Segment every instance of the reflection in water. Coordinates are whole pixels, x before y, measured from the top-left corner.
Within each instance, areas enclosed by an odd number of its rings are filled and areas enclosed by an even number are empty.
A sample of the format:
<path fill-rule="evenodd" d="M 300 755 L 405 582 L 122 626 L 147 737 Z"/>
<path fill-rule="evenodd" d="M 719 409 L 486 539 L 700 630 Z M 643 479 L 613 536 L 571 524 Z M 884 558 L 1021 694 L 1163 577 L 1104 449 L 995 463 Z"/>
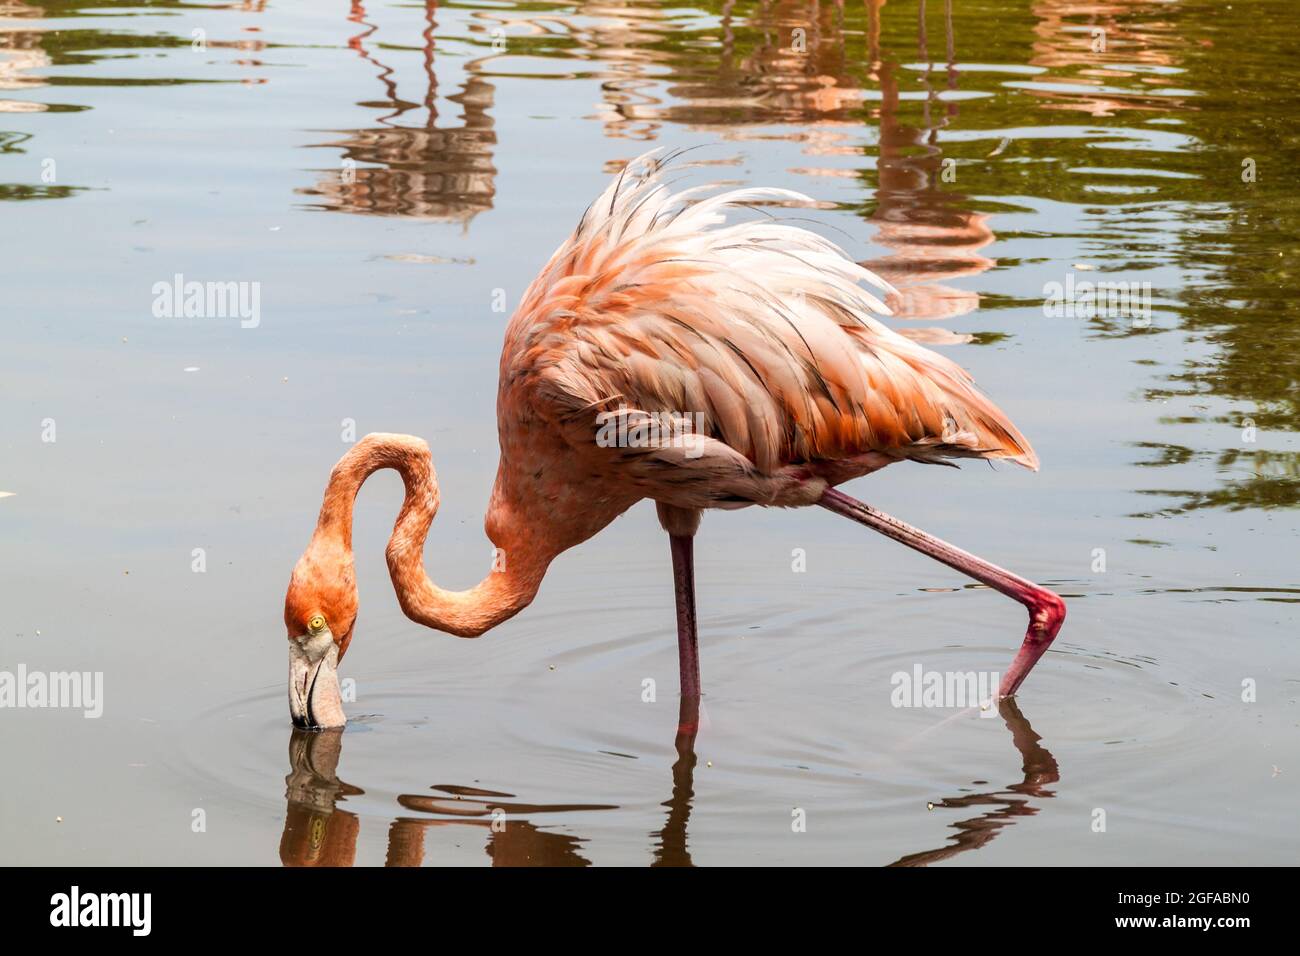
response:
<path fill-rule="evenodd" d="M 908 125 L 900 118 L 900 66 L 897 60 L 884 61 L 881 51 L 881 14 L 886 0 L 866 0 L 868 73 L 854 47 L 862 32 L 848 22 L 844 6 L 779 0 L 745 9 L 744 33 L 738 39 L 733 2 L 721 5 L 719 47 L 682 48 L 665 44 L 657 7 L 646 5 L 601 6 L 596 27 L 569 26 L 589 58 L 619 64 L 618 77 L 607 81 L 605 124 L 611 135 L 650 138 L 660 125 L 675 122 L 731 139 L 785 138 L 803 143 L 809 155 L 857 154 L 850 138 L 862 130 L 861 105 L 875 97 L 868 84 L 879 83 L 877 186 L 869 219 L 877 228 L 876 242 L 892 250 L 890 255 L 863 263 L 899 288 L 900 295 L 890 303 L 898 319 L 943 320 L 969 313 L 979 306 L 979 294 L 942 285 L 937 280 L 978 275 L 997 264 L 978 252 L 996 240 L 985 215 L 968 209 L 968 196 L 940 188 L 944 157 L 937 134 L 957 117 L 958 105 L 939 96 L 957 89 L 956 45 L 951 0 L 943 4 L 944 49 L 948 64 L 942 83 L 934 83 L 927 67 L 920 125 Z M 902 333 L 937 345 L 972 341 L 972 337 L 943 330 L 903 328 Z M 671 102 L 653 96 L 649 66 L 658 63 L 672 70 Z M 914 28 L 921 61 L 930 61 L 924 2 Z M 846 171 L 833 168 L 799 169 L 805 175 L 838 176 Z M 790 124 L 789 131 L 774 132 L 773 124 Z"/>
<path fill-rule="evenodd" d="M 779 0 L 744 7 L 745 38 L 738 46 L 736 1 L 718 3 L 718 29 L 701 32 L 681 25 L 682 11 L 655 0 L 617 0 L 607 3 L 578 3 L 575 21 L 551 15 L 524 20 L 489 11 L 483 17 L 504 24 L 525 24 L 540 36 L 532 51 L 538 54 L 561 53 L 565 58 L 590 61 L 601 81 L 602 102 L 597 115 L 609 137 L 651 140 L 669 123 L 734 137 L 739 129 L 783 122 L 804 124 L 833 119 L 846 125 L 857 125 L 850 111 L 863 98 L 857 84 L 849 79 L 844 44 L 844 8 L 838 4 L 810 6 L 798 0 Z M 560 24 L 566 32 L 557 38 L 553 25 Z"/>
<path fill-rule="evenodd" d="M 1036 0 L 1031 7 L 1036 20 L 1031 65 L 1044 67 L 1049 71 L 1023 86 L 1030 94 L 1045 99 L 1044 108 L 1087 113 L 1095 117 L 1107 117 L 1124 110 L 1165 110 L 1183 105 L 1186 97 L 1166 95 L 1160 88 L 1173 86 L 1171 78 L 1161 74 L 1181 72 L 1169 68 L 1175 62 L 1171 51 L 1184 44 L 1167 19 L 1169 4 L 1161 2 L 1096 2 L 1092 0 Z M 1052 71 L 1069 71 L 1063 78 Z"/>
<path fill-rule="evenodd" d="M 861 82 L 852 75 L 860 69 L 846 47 L 845 10 L 841 4 L 809 4 L 800 0 L 775 0 L 745 11 L 748 18 L 746 35 L 739 45 L 732 29 L 733 3 L 724 8 L 724 40 L 718 69 L 715 74 L 698 61 L 683 73 L 685 82 L 672 90 L 685 104 L 666 109 L 668 119 L 735 136 L 738 127 L 788 123 L 799 124 L 814 142 L 829 140 L 827 127 L 844 127 L 846 132 L 861 125 L 855 114 L 864 97 Z"/>
<path fill-rule="evenodd" d="M 48 85 L 44 79 L 31 75 L 33 71 L 47 68 L 51 61 L 41 44 L 45 24 L 34 21 L 43 16 L 44 10 L 18 0 L 0 0 L 0 92 L 22 90 Z M 0 97 L 0 113 L 40 112 L 48 108 L 44 104 L 26 100 L 13 100 Z"/>
<path fill-rule="evenodd" d="M 33 71 L 47 69 L 53 61 L 42 45 L 51 30 L 40 7 L 17 0 L 0 0 L 0 114 L 26 114 L 46 112 L 51 106 L 29 99 L 8 99 L 2 95 L 8 91 L 28 91 L 50 85 L 45 78 L 33 75 Z M 65 198 L 80 192 L 79 187 L 42 181 L 38 183 L 0 183 L 0 202 Z M 0 156 L 25 153 L 32 134 L 0 129 Z"/>
<path fill-rule="evenodd" d="M 643 0 L 614 1 L 579 5 L 579 12 L 595 17 L 585 29 L 564 21 L 567 31 L 577 43 L 580 57 L 610 63 L 610 68 L 601 79 L 601 100 L 596 117 L 609 137 L 645 141 L 654 140 L 665 122 L 658 112 L 664 101 L 653 92 L 662 82 L 654 76 L 663 72 L 656 67 L 675 57 L 662 49 L 665 33 L 674 29 L 671 10 Z M 735 0 L 728 0 L 724 14 L 724 33 L 729 33 L 730 9 Z M 495 12 L 484 12 L 485 19 L 506 22 L 509 18 Z"/>
<path fill-rule="evenodd" d="M 379 112 L 377 123 L 319 144 L 342 159 L 300 192 L 318 209 L 467 223 L 495 202 L 494 73 L 557 86 L 595 80 L 602 100 L 595 116 L 610 137 L 652 140 L 684 128 L 728 140 L 797 142 L 810 157 L 866 156 L 865 170 L 828 162 L 791 170 L 799 175 L 861 179 L 864 197 L 856 206 L 888 253 L 865 263 L 900 288 L 894 304 L 899 319 L 937 322 L 968 314 L 982 305 L 978 291 L 953 288 L 950 280 L 1020 265 L 987 255 L 995 239 L 988 208 L 996 196 L 1067 205 L 1078 226 L 1074 238 L 1046 225 L 1037 234 L 1069 240 L 1104 274 L 1176 268 L 1186 279 L 1161 300 L 1150 329 L 1098 315 L 1085 321 L 1099 337 L 1152 336 L 1179 324 L 1211 344 L 1208 354 L 1178 357 L 1169 376 L 1145 391 L 1152 402 L 1206 394 L 1251 408 L 1207 411 L 1196 420 L 1240 427 L 1244 417 L 1275 433 L 1300 431 L 1300 324 L 1288 250 L 1296 243 L 1300 204 L 1284 187 L 1297 142 L 1292 116 L 1300 104 L 1276 83 L 1283 3 L 1260 0 L 1258 32 L 1226 26 L 1211 10 L 1148 0 L 1024 0 L 1023 17 L 990 0 L 865 0 L 862 5 L 775 0 L 754 5 L 722 0 L 683 7 L 652 0 L 444 10 L 425 0 L 422 18 L 380 45 L 366 5 L 358 0 L 349 8 L 347 52 L 369 64 L 382 92 L 359 105 Z M 114 24 L 134 22 L 107 0 L 0 0 L 0 112 L 78 112 L 99 104 L 104 89 L 225 81 L 203 67 L 256 66 L 268 45 L 250 25 L 238 40 L 207 39 L 210 49 L 232 48 L 243 60 L 192 58 L 188 33 L 157 28 L 63 29 L 69 19 L 111 10 Z M 1201 508 L 1276 508 L 1300 504 L 1300 455 L 1279 445 L 1247 452 L 1231 439 L 1195 458 L 1204 465 L 1191 481 L 1164 481 L 1173 512 Z M 15 115 L 0 133 L 0 157 L 19 156 L 0 186 L 0 201 L 67 197 L 79 190 L 33 176 L 31 134 Z M 434 32 L 465 74 L 448 100 L 460 109 L 451 122 L 439 118 Z M 419 97 L 401 97 L 395 67 L 416 34 L 424 75 Z M 971 341 L 969 333 L 903 324 L 904 333 L 938 346 Z M 85 104 L 40 102 L 33 93 L 51 88 L 84 90 Z M 1274 173 L 1244 187 L 1238 173 L 1242 155 Z M 1267 111 L 1241 110 L 1240 101 L 1260 90 L 1275 90 Z M 248 0 L 222 9 L 272 17 L 261 0 Z M 946 159 L 960 163 L 962 191 L 942 176 Z M 129 66 L 161 60 L 183 65 L 165 74 Z M 485 52 L 484 36 L 503 30 L 507 48 Z M 1236 452 L 1238 457 L 1207 480 L 1203 470 Z M 108 62 L 113 76 L 84 70 Z M 1017 294 L 1038 298 L 1038 284 Z"/>
<path fill-rule="evenodd" d="M 360 829 L 358 816 L 337 807 L 340 802 L 365 791 L 339 781 L 336 771 L 342 744 L 342 731 L 306 732 L 294 730 L 289 743 L 290 772 L 286 779 L 286 817 L 280 847 L 280 856 L 285 865 L 302 866 L 351 866 L 355 860 L 357 838 Z"/>
<path fill-rule="evenodd" d="M 494 95 L 493 86 L 478 74 L 482 61 L 477 59 L 466 66 L 468 75 L 460 92 L 447 98 L 461 107 L 461 126 L 438 126 L 435 56 L 436 0 L 424 0 L 425 25 L 421 33 L 425 93 L 418 103 L 399 98 L 394 70 L 377 59 L 367 43 L 378 28 L 367 21 L 364 3 L 354 0 L 348 19 L 364 29 L 349 40 L 349 47 L 374 68 L 385 93 L 383 100 L 360 104 L 386 111 L 375 128 L 348 131 L 343 139 L 321 145 L 342 150 L 343 158 L 338 169 L 324 170 L 316 185 L 298 192 L 319 198 L 316 208 L 343 212 L 399 216 L 468 223 L 476 214 L 491 208 L 495 190 L 492 153 L 496 138 L 490 113 Z M 398 125 L 397 121 L 411 110 L 424 110 L 424 126 Z"/>
<path fill-rule="evenodd" d="M 1149 328 L 1099 315 L 1083 320 L 1097 337 L 1144 338 L 1170 365 L 1143 391 L 1150 402 L 1217 399 L 1165 424 L 1232 425 L 1216 446 L 1200 448 L 1190 475 L 1160 482 L 1171 513 L 1194 509 L 1290 507 L 1300 503 L 1300 455 L 1286 445 L 1300 428 L 1300 311 L 1290 251 L 1300 239 L 1300 205 L 1286 177 L 1300 142 L 1294 120 L 1300 97 L 1276 79 L 1286 60 L 1289 3 L 1257 0 L 1249 29 L 1211 7 L 1143 0 L 1021 0 L 1018 13 L 993 0 L 864 0 L 863 4 L 715 0 L 684 6 L 653 0 L 439 9 L 434 1 L 391 8 L 404 24 L 382 47 L 366 3 L 344 7 L 352 37 L 339 39 L 340 55 L 358 57 L 372 70 L 382 93 L 359 104 L 378 113 L 377 123 L 316 144 L 340 157 L 299 192 L 317 209 L 467 223 L 495 202 L 494 74 L 552 86 L 562 103 L 583 82 L 599 83 L 597 119 L 610 137 L 652 140 L 689 130 L 728 140 L 796 142 L 810 156 L 836 159 L 792 170 L 797 175 L 859 179 L 863 198 L 846 203 L 870 222 L 887 253 L 866 263 L 899 286 L 898 318 L 935 321 L 1039 300 L 1040 281 L 1018 283 L 1020 261 L 992 258 L 991 205 L 1027 196 L 1038 211 L 1028 229 L 1121 280 L 1152 269 L 1178 273 L 1167 290 L 1157 287 L 1157 315 Z M 238 20 L 233 40 L 209 35 L 206 46 L 240 58 L 194 56 L 185 5 L 168 2 L 129 11 L 107 0 L 0 0 L 0 202 L 75 197 L 81 188 L 43 179 L 41 160 L 87 109 L 154 111 L 150 88 L 231 83 L 230 66 L 261 102 L 274 103 L 278 63 L 262 63 L 267 50 L 323 49 L 291 32 L 273 44 L 260 38 L 280 9 L 252 0 L 212 8 Z M 993 302 L 949 282 L 1004 268 L 1013 294 Z M 466 70 L 453 95 L 438 100 L 434 32 L 449 55 L 438 65 Z M 401 97 L 395 66 L 415 53 L 423 60 L 420 95 Z M 939 346 L 971 340 L 967 333 L 904 325 L 904 333 Z M 1244 450 L 1238 436 L 1247 418 L 1272 437 L 1266 448 Z M 1209 347 L 1191 352 L 1159 337 L 1178 327 Z M 169 167 L 185 176 L 197 147 L 179 141 Z M 943 179 L 943 162 L 959 162 L 961 189 Z M 504 30 L 507 48 L 486 50 L 485 35 Z M 1242 182 L 1242 157 L 1258 164 L 1258 181 Z M 438 117 L 439 104 L 458 106 L 454 119 Z M 864 157 L 864 169 L 845 168 L 845 157 Z M 1264 94 L 1268 109 L 1240 108 Z M 51 103 L 51 90 L 80 101 Z"/>
<path fill-rule="evenodd" d="M 1292 507 L 1300 502 L 1300 453 L 1263 450 L 1250 451 L 1234 448 L 1222 450 L 1216 457 L 1215 464 L 1222 481 L 1219 487 L 1206 491 L 1167 489 L 1140 489 L 1140 494 L 1180 500 L 1161 509 L 1163 514 L 1178 514 L 1210 508 L 1238 511 L 1253 508 L 1263 509 Z M 1175 459 L 1166 458 L 1161 461 L 1136 463 L 1140 465 L 1159 466 L 1180 463 Z M 1182 449 L 1189 453 L 1186 460 L 1192 459 L 1191 449 Z"/>
<path fill-rule="evenodd" d="M 862 263 L 897 287 L 899 294 L 889 302 L 896 318 L 945 320 L 977 310 L 980 300 L 978 293 L 938 284 L 940 279 L 975 276 L 997 265 L 978 251 L 996 239 L 986 216 L 965 208 L 968 196 L 940 188 L 945 167 L 942 147 L 938 144 L 938 131 L 956 119 L 959 105 L 939 102 L 931 74 L 923 3 L 917 33 L 919 61 L 925 65 L 923 83 L 926 91 L 921 126 L 913 127 L 900 121 L 899 63 L 883 59 L 879 43 L 879 18 L 885 0 L 867 0 L 869 18 L 869 54 L 874 76 L 880 84 L 879 139 L 875 209 L 869 219 L 879 227 L 874 241 L 892 250 L 889 255 Z M 973 337 L 935 329 L 899 329 L 905 335 L 934 345 L 973 341 Z M 955 40 L 949 0 L 944 21 L 947 64 L 945 88 L 956 90 Z"/>
<path fill-rule="evenodd" d="M 419 866 L 425 863 L 425 832 L 432 827 L 478 827 L 486 833 L 485 851 L 494 866 L 585 866 L 591 863 L 580 851 L 585 839 L 544 829 L 528 820 L 531 815 L 619 809 L 605 804 L 532 804 L 515 801 L 511 793 L 456 785 L 432 785 L 433 794 L 400 794 L 396 803 L 419 816 L 399 816 L 389 824 L 385 866 Z M 339 780 L 337 772 L 344 730 L 304 731 L 294 729 L 289 742 L 290 771 L 285 780 L 286 813 L 279 854 L 284 866 L 354 866 L 360 829 L 360 818 L 340 805 L 366 791 Z M 998 707 L 1014 746 L 1023 759 L 1024 779 L 1001 790 L 948 798 L 935 805 L 943 808 L 994 807 L 971 819 L 951 824 L 958 832 L 947 846 L 902 857 L 891 866 L 922 866 L 986 845 L 1005 827 L 1039 811 L 1030 801 L 1048 799 L 1055 795 L 1048 787 L 1059 780 L 1059 768 L 1013 700 L 1003 700 Z M 695 743 L 699 721 L 698 700 L 681 700 L 670 797 L 661 804 L 667 810 L 663 826 L 652 835 L 653 867 L 692 866 L 688 830 L 694 799 Z"/>
<path fill-rule="evenodd" d="M 925 866 L 983 846 L 995 838 L 1001 830 L 1021 818 L 1035 815 L 1040 809 L 1029 801 L 1051 799 L 1056 793 L 1047 787 L 1059 781 L 1059 768 L 1052 754 L 1038 742 L 1042 739 L 1035 733 L 1013 698 L 1000 701 L 999 712 L 1012 736 L 1012 742 L 1023 759 L 1023 780 L 996 791 L 946 798 L 936 803 L 937 808 L 994 808 L 976 816 L 950 825 L 957 832 L 946 846 L 905 856 L 889 865 L 899 867 Z"/>
<path fill-rule="evenodd" d="M 694 793 L 694 770 L 698 761 L 694 748 L 700 720 L 698 697 L 684 697 L 680 699 L 678 729 L 674 744 L 678 756 L 672 767 L 672 790 L 670 798 L 662 804 L 668 811 L 663 827 L 655 835 L 653 867 L 693 866 L 689 850 L 687 832 Z"/>
<path fill-rule="evenodd" d="M 542 829 L 522 817 L 532 814 L 605 810 L 617 807 L 596 804 L 544 805 L 511 802 L 511 794 L 461 786 L 437 785 L 432 788 L 447 797 L 402 794 L 397 799 L 399 806 L 430 817 L 399 817 L 390 824 L 385 866 L 418 866 L 424 863 L 424 836 L 426 828 L 447 826 L 478 827 L 486 832 L 486 852 L 494 866 L 584 866 L 590 863 L 578 852 L 582 839 Z M 351 866 L 355 863 L 360 823 L 357 815 L 340 807 L 349 797 L 362 795 L 364 790 L 341 781 L 336 774 L 343 740 L 343 730 L 303 731 L 293 730 L 289 743 L 290 772 L 286 778 L 286 817 L 280 844 L 280 859 L 285 866 Z"/>
<path fill-rule="evenodd" d="M 414 795 L 400 795 L 397 802 L 408 810 L 457 818 L 449 821 L 399 817 L 391 826 L 387 866 L 415 866 L 423 863 L 423 835 L 427 827 L 467 824 L 488 828 L 489 834 L 486 851 L 495 866 L 587 866 L 590 862 L 577 852 L 583 840 L 574 836 L 543 830 L 523 818 L 526 814 L 574 812 L 617 809 L 610 805 L 541 805 L 507 802 L 499 798 L 511 798 L 513 794 L 451 785 L 436 785 L 432 789 L 448 794 L 452 799 Z"/>

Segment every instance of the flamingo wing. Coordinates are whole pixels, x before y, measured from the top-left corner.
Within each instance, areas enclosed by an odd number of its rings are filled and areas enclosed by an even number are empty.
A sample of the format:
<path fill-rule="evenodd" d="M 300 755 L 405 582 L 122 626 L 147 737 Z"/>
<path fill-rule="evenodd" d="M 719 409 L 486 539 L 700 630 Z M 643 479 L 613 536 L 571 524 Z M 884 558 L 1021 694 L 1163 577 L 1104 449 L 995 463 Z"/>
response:
<path fill-rule="evenodd" d="M 591 207 L 528 290 L 507 332 L 501 367 L 501 394 L 514 394 L 579 448 L 588 451 L 601 424 L 618 415 L 634 423 L 662 413 L 684 419 L 698 437 L 683 447 L 616 448 L 610 452 L 621 460 L 773 475 L 790 466 L 872 457 L 882 462 L 910 459 L 931 463 L 964 457 L 1006 459 L 1036 470 L 1038 460 L 1026 439 L 957 364 L 897 334 L 873 316 L 890 312 L 861 282 L 887 293 L 893 289 L 820 235 L 774 220 L 725 225 L 727 208 L 759 202 L 807 202 L 803 195 L 780 189 L 743 189 L 702 198 L 698 188 L 672 194 L 661 178 L 666 164 L 651 154 L 636 159 Z"/>

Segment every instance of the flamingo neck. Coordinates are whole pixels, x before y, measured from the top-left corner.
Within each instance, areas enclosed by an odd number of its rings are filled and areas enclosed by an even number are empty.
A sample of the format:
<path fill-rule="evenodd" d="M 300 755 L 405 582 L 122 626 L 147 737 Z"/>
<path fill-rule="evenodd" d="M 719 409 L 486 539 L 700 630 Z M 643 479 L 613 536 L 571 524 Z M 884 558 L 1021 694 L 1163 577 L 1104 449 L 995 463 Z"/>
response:
<path fill-rule="evenodd" d="M 366 479 L 377 470 L 391 468 L 401 473 L 405 488 L 405 498 L 387 547 L 387 561 L 398 600 L 405 614 L 417 623 L 462 637 L 476 637 L 522 610 L 535 596 L 552 555 L 529 545 L 525 537 L 518 546 L 502 538 L 517 533 L 508 520 L 508 508 L 495 492 L 488 513 L 489 533 L 496 547 L 491 568 L 480 583 L 464 591 L 445 590 L 432 582 L 423 568 L 423 547 L 440 502 L 437 481 L 427 443 L 420 439 L 406 435 L 372 434 L 359 441 L 333 469 L 312 545 L 336 546 L 351 556 L 353 511 L 356 494 Z"/>

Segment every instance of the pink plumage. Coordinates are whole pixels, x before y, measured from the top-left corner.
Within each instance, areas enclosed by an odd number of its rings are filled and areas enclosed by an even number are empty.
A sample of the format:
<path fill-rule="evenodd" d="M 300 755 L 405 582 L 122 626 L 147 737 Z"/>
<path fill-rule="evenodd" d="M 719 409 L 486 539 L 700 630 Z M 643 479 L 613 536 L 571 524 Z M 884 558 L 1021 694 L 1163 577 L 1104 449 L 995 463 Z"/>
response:
<path fill-rule="evenodd" d="M 351 641 L 357 606 L 350 537 L 353 498 L 368 475 L 386 466 L 402 472 L 407 494 L 388 546 L 388 563 L 401 606 L 412 620 L 461 637 L 476 637 L 531 603 L 553 558 L 595 534 L 640 500 L 653 499 L 672 544 L 682 695 L 681 726 L 693 728 L 700 694 L 692 548 L 704 509 L 818 504 L 939 560 L 1020 601 L 1030 611 L 1030 628 L 999 692 L 1013 694 L 1058 632 L 1066 610 L 1057 595 L 850 498 L 834 486 L 903 460 L 938 463 L 957 458 L 1005 459 L 1036 470 L 1039 461 L 1025 438 L 958 365 L 894 332 L 876 318 L 889 310 L 866 285 L 887 296 L 892 288 L 816 233 L 768 218 L 726 225 L 726 211 L 749 203 L 807 203 L 807 197 L 782 189 L 742 189 L 709 196 L 709 186 L 673 194 L 661 180 L 666 164 L 651 153 L 634 160 L 595 202 L 531 284 L 505 334 L 498 394 L 499 466 L 485 522 L 498 559 L 480 585 L 458 593 L 437 587 L 423 570 L 422 552 L 439 500 L 427 444 L 411 436 L 375 434 L 357 443 L 332 472 L 314 538 L 293 572 L 284 612 L 290 643 L 290 703 L 295 722 L 308 726 L 344 720 L 332 671 Z"/>

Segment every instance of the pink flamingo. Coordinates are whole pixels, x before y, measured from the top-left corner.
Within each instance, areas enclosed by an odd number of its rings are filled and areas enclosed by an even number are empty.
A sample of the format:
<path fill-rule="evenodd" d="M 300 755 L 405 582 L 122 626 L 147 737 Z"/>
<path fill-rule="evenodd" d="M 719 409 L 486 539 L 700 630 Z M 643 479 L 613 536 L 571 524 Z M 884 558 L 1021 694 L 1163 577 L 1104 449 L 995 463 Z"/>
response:
<path fill-rule="evenodd" d="M 596 534 L 640 499 L 653 499 L 670 542 L 675 584 L 683 730 L 693 730 L 700 693 L 692 542 L 705 508 L 822 506 L 915 549 L 1022 603 L 1030 612 L 1027 633 L 998 690 L 1012 696 L 1060 630 L 1066 607 L 1057 595 L 841 493 L 835 486 L 902 460 L 941 464 L 952 458 L 1005 459 L 1036 470 L 1038 459 L 1025 438 L 958 365 L 891 331 L 871 315 L 890 313 L 859 281 L 891 293 L 890 287 L 819 235 L 772 220 L 724 226 L 726 208 L 754 202 L 809 201 L 797 192 L 755 187 L 705 197 L 699 188 L 672 194 L 659 179 L 666 162 L 651 153 L 634 160 L 591 207 L 531 285 L 506 331 L 498 390 L 499 466 L 484 525 L 498 557 L 482 582 L 466 591 L 445 591 L 427 578 L 421 554 L 440 500 L 429 449 L 423 439 L 372 433 L 354 445 L 332 470 L 313 538 L 293 571 L 284 606 L 290 653 L 289 700 L 294 723 L 307 728 L 344 725 L 336 671 L 352 637 L 358 604 L 351 540 L 354 498 L 374 471 L 393 467 L 404 479 L 405 498 L 386 550 L 391 577 L 404 614 L 420 624 L 461 637 L 477 637 L 530 604 L 553 558 Z"/>

